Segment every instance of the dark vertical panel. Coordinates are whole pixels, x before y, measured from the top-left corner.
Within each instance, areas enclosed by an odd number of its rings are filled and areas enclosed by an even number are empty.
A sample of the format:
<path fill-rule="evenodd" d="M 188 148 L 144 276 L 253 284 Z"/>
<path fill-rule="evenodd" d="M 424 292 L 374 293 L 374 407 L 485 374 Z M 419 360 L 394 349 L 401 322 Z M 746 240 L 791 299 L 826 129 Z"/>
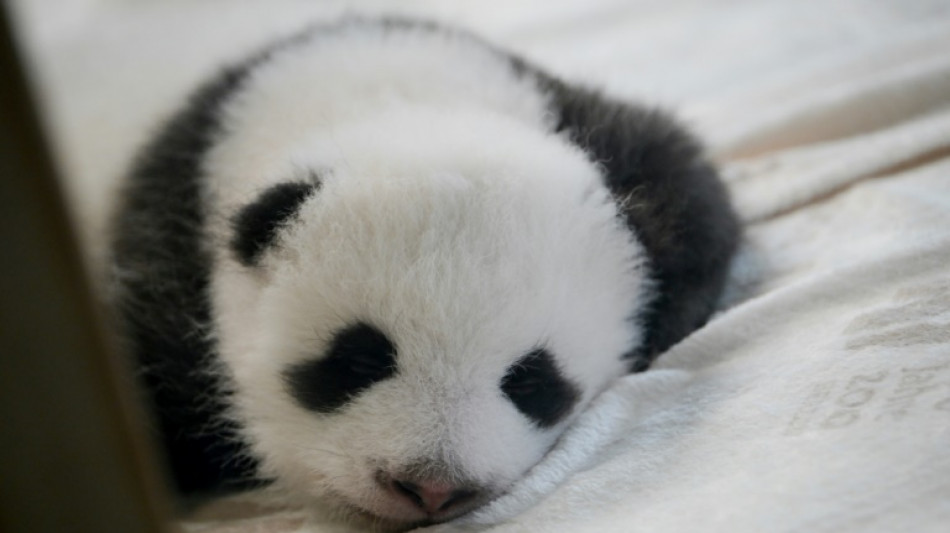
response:
<path fill-rule="evenodd" d="M 118 363 L 105 336 L 86 282 L 76 243 L 69 227 L 62 198 L 14 44 L 7 12 L 0 8 L 0 530 L 6 533 L 81 532 L 163 532 L 164 497 L 139 424 L 134 423 L 139 409 L 129 401 L 128 380 L 117 378 Z"/>

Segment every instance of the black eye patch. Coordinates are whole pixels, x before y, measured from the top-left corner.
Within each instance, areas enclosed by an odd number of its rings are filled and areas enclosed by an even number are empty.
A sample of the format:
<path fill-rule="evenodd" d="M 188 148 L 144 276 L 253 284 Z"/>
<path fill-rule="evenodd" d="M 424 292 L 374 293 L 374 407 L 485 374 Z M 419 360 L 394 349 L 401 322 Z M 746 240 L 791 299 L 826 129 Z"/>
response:
<path fill-rule="evenodd" d="M 502 391 L 523 414 L 534 421 L 539 427 L 546 428 L 554 425 L 568 414 L 580 397 L 577 387 L 566 378 L 556 366 L 553 358 L 547 350 L 538 347 L 509 368 L 500 385 Z"/>
<path fill-rule="evenodd" d="M 267 248 L 273 245 L 279 229 L 287 224 L 292 217 L 296 215 L 301 205 L 319 186 L 319 181 L 312 182 L 288 182 L 275 185 L 267 189 L 253 202 L 243 207 L 237 214 L 233 220 L 234 235 L 230 244 L 233 252 L 240 262 L 246 266 L 254 266 Z"/>
<path fill-rule="evenodd" d="M 302 406 L 317 413 L 329 413 L 339 409 L 361 392 L 378 382 L 396 374 L 396 347 L 380 330 L 366 323 L 360 322 L 338 331 L 333 339 L 325 356 L 319 359 L 307 361 L 292 366 L 282 373 L 290 394 Z"/>

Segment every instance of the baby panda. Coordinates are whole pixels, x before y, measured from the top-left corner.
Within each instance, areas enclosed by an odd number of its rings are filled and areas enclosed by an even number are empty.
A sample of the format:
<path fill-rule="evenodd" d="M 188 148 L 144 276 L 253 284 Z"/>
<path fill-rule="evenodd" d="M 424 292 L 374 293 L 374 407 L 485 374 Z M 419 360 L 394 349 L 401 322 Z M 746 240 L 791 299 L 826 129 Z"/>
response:
<path fill-rule="evenodd" d="M 645 369 L 655 357 L 708 320 L 719 295 L 740 231 L 723 186 L 695 140 L 662 112 L 620 102 L 569 84 L 464 32 L 407 20 L 350 18 L 310 28 L 224 70 L 197 91 L 138 156 L 128 177 L 114 222 L 112 270 L 120 326 L 141 375 L 174 480 L 186 496 L 272 483 L 299 501 L 390 530 L 450 520 L 502 494 L 538 462 L 590 401 L 620 376 Z"/>

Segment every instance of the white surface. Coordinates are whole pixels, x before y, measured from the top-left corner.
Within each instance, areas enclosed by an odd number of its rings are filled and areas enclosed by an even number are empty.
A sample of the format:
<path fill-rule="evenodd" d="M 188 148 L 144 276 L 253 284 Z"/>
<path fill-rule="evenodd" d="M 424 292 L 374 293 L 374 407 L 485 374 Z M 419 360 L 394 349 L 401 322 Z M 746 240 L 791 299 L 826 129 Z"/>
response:
<path fill-rule="evenodd" d="M 603 396 L 551 453 L 512 493 L 453 524 L 434 527 L 438 531 L 835 531 L 946 531 L 950 520 L 950 51 L 950 3 L 943 1 L 650 1 L 562 0 L 550 2 L 400 2 L 400 8 L 463 23 L 566 77 L 605 87 L 611 94 L 673 105 L 703 134 L 723 162 L 740 209 L 749 223 L 748 244 L 737 267 L 728 310 L 659 360 L 656 370 L 625 379 Z M 281 30 L 298 27 L 316 10 L 335 12 L 346 6 L 286 1 L 262 3 L 68 2 L 70 9 L 51 9 L 50 0 L 29 4 L 40 71 L 59 145 L 91 249 L 96 250 L 108 189 L 151 127 L 208 67 Z M 310 532 L 337 529 L 303 517 L 290 525 Z"/>

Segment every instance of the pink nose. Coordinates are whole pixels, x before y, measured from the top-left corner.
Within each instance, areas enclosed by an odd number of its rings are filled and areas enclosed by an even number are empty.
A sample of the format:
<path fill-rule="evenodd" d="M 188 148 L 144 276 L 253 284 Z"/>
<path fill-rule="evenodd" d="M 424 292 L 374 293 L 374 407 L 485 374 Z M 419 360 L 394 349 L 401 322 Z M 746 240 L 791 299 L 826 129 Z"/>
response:
<path fill-rule="evenodd" d="M 477 491 L 438 481 L 415 481 L 392 479 L 390 483 L 390 490 L 402 496 L 407 499 L 420 509 L 430 515 L 446 512 L 452 510 L 473 499 L 477 495 Z"/>

